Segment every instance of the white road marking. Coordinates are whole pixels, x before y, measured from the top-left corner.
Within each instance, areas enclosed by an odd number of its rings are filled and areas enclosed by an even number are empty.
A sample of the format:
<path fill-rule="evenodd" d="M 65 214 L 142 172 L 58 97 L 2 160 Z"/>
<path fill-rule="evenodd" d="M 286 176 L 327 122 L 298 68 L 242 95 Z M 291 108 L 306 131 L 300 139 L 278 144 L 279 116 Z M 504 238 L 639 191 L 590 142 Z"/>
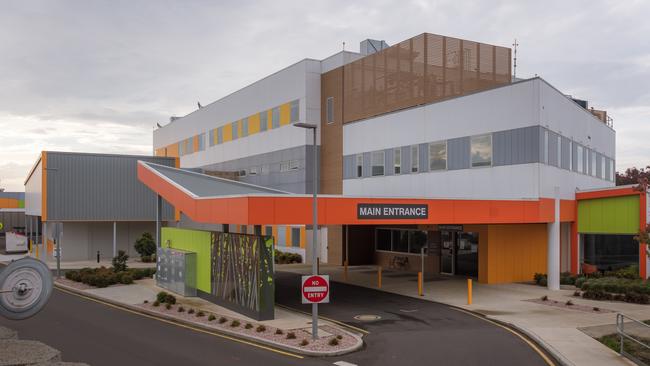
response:
<path fill-rule="evenodd" d="M 339 366 L 356 366 L 358 365 L 354 364 L 344 361 L 338 361 L 333 363 L 333 364 Z"/>

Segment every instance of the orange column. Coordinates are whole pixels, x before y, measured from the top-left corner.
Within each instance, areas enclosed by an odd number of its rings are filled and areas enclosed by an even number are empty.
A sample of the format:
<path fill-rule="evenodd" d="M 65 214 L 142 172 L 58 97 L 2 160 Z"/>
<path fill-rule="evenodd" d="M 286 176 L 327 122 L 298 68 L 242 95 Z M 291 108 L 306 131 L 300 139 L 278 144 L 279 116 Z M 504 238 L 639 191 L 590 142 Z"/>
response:
<path fill-rule="evenodd" d="M 640 212 L 639 216 L 640 218 L 639 226 L 639 230 L 645 230 L 647 223 L 646 215 L 647 205 L 647 197 L 646 192 L 640 192 L 639 202 L 640 202 L 639 206 Z M 647 251 L 646 251 L 648 243 L 639 245 L 639 274 L 644 280 L 647 276 L 647 270 L 646 266 L 647 258 Z"/>

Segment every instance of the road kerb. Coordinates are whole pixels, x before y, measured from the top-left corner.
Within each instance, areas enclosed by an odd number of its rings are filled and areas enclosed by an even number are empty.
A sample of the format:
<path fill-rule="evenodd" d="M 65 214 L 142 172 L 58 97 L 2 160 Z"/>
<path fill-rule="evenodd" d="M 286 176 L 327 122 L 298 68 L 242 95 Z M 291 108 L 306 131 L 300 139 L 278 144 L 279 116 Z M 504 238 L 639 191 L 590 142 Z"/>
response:
<path fill-rule="evenodd" d="M 55 287 L 60 290 L 82 297 L 135 313 L 192 329 L 210 333 L 228 339 L 292 357 L 297 358 L 302 358 L 303 356 L 324 357 L 344 355 L 358 350 L 363 347 L 363 341 L 360 336 L 346 330 L 343 330 L 356 340 L 356 344 L 348 349 L 332 351 L 315 351 L 302 349 L 259 337 L 253 336 L 245 335 L 226 329 L 216 329 L 202 324 L 180 319 L 164 314 L 153 311 L 137 306 L 120 302 L 106 298 L 55 282 Z"/>

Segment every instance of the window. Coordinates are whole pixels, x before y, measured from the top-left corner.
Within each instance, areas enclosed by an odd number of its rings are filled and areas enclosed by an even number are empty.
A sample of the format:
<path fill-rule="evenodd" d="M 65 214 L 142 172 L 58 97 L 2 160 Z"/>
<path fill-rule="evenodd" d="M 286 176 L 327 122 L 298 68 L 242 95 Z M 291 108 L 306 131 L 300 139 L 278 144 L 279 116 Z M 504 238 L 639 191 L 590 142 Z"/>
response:
<path fill-rule="evenodd" d="M 357 178 L 361 178 L 363 175 L 363 156 L 362 154 L 358 154 L 356 157 L 356 174 Z"/>
<path fill-rule="evenodd" d="M 217 143 L 219 144 L 223 143 L 223 127 L 219 127 L 218 129 L 217 127 Z"/>
<path fill-rule="evenodd" d="M 279 127 L 280 125 L 280 114 L 279 107 L 276 107 L 272 109 L 272 128 L 274 129 Z"/>
<path fill-rule="evenodd" d="M 547 164 L 549 163 L 549 134 L 548 130 L 544 130 L 544 140 L 543 144 L 544 152 L 544 163 Z"/>
<path fill-rule="evenodd" d="M 205 149 L 205 133 L 202 133 L 198 135 L 198 151 L 204 151 Z"/>
<path fill-rule="evenodd" d="M 411 148 L 411 172 L 416 174 L 419 170 L 419 146 L 417 145 L 412 145 Z"/>
<path fill-rule="evenodd" d="M 334 118 L 333 113 L 334 113 L 333 108 L 333 97 L 328 97 L 326 100 L 326 117 L 327 123 L 332 123 L 334 122 Z"/>
<path fill-rule="evenodd" d="M 560 135 L 558 135 L 557 138 L 557 166 L 560 168 L 562 168 L 562 160 L 561 151 L 562 143 L 562 139 Z"/>
<path fill-rule="evenodd" d="M 282 172 L 286 172 L 299 169 L 299 164 L 298 160 L 291 160 L 289 161 L 281 162 L 280 165 L 280 171 Z"/>
<path fill-rule="evenodd" d="M 395 148 L 393 157 L 394 163 L 394 174 L 397 175 L 401 174 L 401 148 Z"/>
<path fill-rule="evenodd" d="M 249 175 L 257 175 L 258 173 L 258 167 L 251 167 L 249 170 Z"/>
<path fill-rule="evenodd" d="M 634 239 L 634 235 L 625 235 L 581 234 L 581 251 L 581 256 L 584 262 L 589 264 L 596 265 L 599 270 L 604 270 L 609 271 L 639 263 L 639 255 L 638 244 Z"/>
<path fill-rule="evenodd" d="M 377 229 L 376 240 L 376 250 L 390 251 L 392 250 L 391 245 L 391 230 L 383 229 Z"/>
<path fill-rule="evenodd" d="M 273 236 L 273 231 L 272 226 L 265 226 L 265 235 L 268 236 Z"/>
<path fill-rule="evenodd" d="M 266 111 L 262 111 L 264 112 L 260 112 L 260 131 L 266 131 L 268 126 L 268 112 Z"/>
<path fill-rule="evenodd" d="M 244 137 L 248 136 L 248 118 L 245 118 L 241 120 L 242 128 L 242 137 Z"/>
<path fill-rule="evenodd" d="M 605 156 L 601 155 L 601 173 L 599 176 L 599 178 L 603 179 L 607 179 L 606 174 L 606 160 L 607 158 Z"/>
<path fill-rule="evenodd" d="M 576 170 L 580 173 L 584 173 L 583 168 L 583 147 L 579 145 L 578 145 L 576 150 L 577 152 L 577 166 Z"/>
<path fill-rule="evenodd" d="M 426 248 L 427 239 L 428 235 L 426 231 L 406 229 L 376 228 L 375 245 L 376 250 L 418 254 L 420 253 L 422 248 Z"/>
<path fill-rule="evenodd" d="M 596 155 L 595 151 L 590 151 L 591 159 L 591 166 L 590 164 L 591 170 L 590 175 L 592 176 L 596 176 L 596 163 L 597 165 L 596 159 Z"/>
<path fill-rule="evenodd" d="M 232 133 L 232 140 L 234 140 L 238 138 L 238 121 L 236 121 L 231 124 L 232 128 L 231 127 Z"/>
<path fill-rule="evenodd" d="M 293 247 L 300 247 L 300 228 L 298 227 L 292 227 L 291 230 L 291 243 Z"/>
<path fill-rule="evenodd" d="M 610 167 L 609 174 L 610 172 L 609 180 L 613 182 L 615 181 L 615 164 L 613 159 L 610 159 Z"/>
<path fill-rule="evenodd" d="M 573 169 L 573 151 L 572 147 L 573 143 L 570 139 L 569 142 L 569 166 L 568 168 L 571 172 Z"/>
<path fill-rule="evenodd" d="M 270 166 L 268 164 L 264 164 L 263 166 L 262 164 L 260 171 L 261 175 L 268 175 L 270 170 Z"/>
<path fill-rule="evenodd" d="M 385 152 L 383 151 L 376 151 L 371 153 L 371 175 L 374 176 L 383 176 L 384 174 L 385 156 Z"/>
<path fill-rule="evenodd" d="M 424 231 L 413 230 L 408 232 L 409 236 L 409 252 L 418 254 L 422 252 L 421 251 L 422 247 L 426 248 L 427 237 L 427 233 Z"/>
<path fill-rule="evenodd" d="M 241 177 L 246 177 L 247 173 L 246 170 L 240 170 L 238 174 Z"/>
<path fill-rule="evenodd" d="M 492 156 L 492 137 L 489 133 L 485 135 L 473 136 L 470 143 L 471 145 L 471 166 L 476 167 L 491 166 L 492 162 L 491 160 Z"/>
<path fill-rule="evenodd" d="M 290 109 L 290 123 L 294 123 L 299 121 L 299 100 L 295 100 L 291 102 Z"/>
<path fill-rule="evenodd" d="M 443 170 L 447 169 L 447 161 L 446 142 L 435 142 L 429 144 L 429 168 L 431 171 L 438 170 Z"/>

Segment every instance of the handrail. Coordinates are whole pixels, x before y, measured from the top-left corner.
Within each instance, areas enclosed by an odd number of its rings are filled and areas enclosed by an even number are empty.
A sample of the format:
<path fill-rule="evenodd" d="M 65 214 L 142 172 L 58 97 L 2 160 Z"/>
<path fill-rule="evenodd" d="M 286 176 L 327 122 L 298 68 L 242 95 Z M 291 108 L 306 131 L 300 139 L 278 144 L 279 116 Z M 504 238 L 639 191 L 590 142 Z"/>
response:
<path fill-rule="evenodd" d="M 624 339 L 628 339 L 637 344 L 646 348 L 646 349 L 650 349 L 650 345 L 646 344 L 626 333 L 624 327 L 625 323 L 625 319 L 629 319 L 635 323 L 641 325 L 646 328 L 650 328 L 650 325 L 622 313 L 617 313 L 616 322 L 617 332 L 620 338 L 620 350 L 619 352 L 621 355 L 626 357 L 638 365 L 645 366 L 647 365 L 644 362 L 638 359 L 624 350 Z"/>

